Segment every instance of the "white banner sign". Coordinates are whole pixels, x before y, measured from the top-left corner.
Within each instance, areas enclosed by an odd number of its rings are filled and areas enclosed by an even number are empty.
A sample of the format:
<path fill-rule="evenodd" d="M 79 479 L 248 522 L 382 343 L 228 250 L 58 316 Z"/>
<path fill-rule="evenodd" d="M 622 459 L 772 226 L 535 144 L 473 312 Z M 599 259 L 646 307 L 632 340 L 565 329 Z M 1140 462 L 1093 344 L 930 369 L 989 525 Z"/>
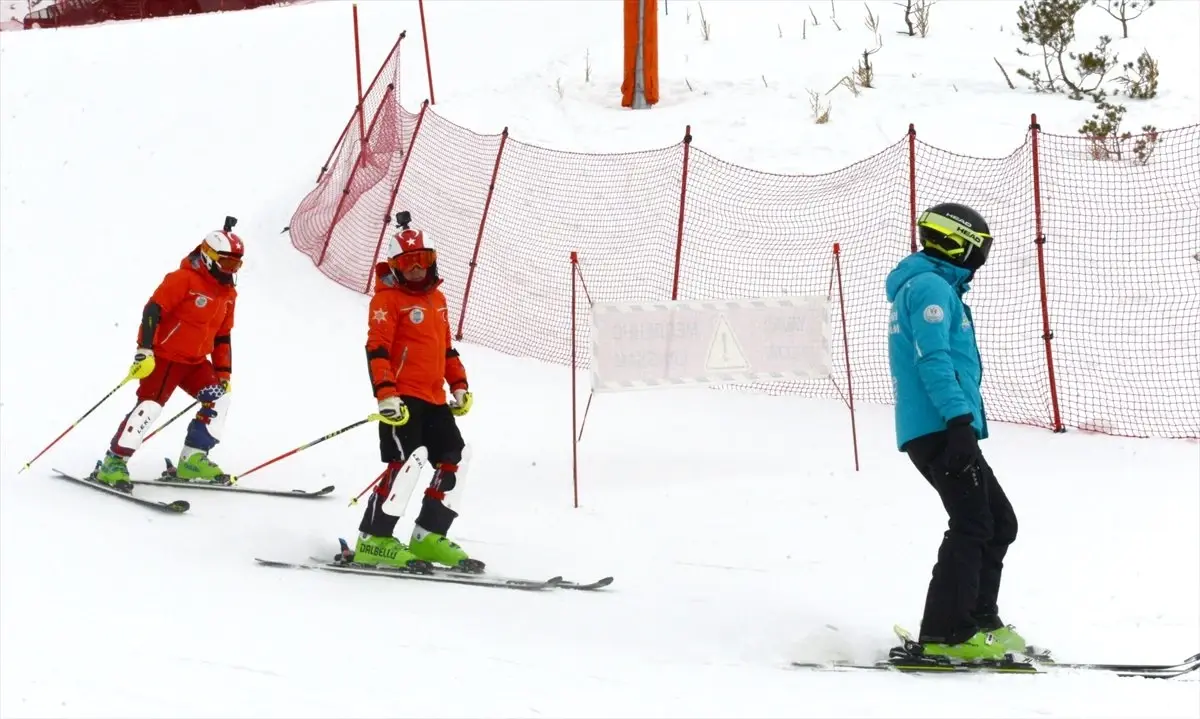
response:
<path fill-rule="evenodd" d="M 592 386 L 594 391 L 616 391 L 656 387 L 820 379 L 831 374 L 830 303 L 826 296 L 790 296 L 764 298 L 593 305 L 591 313 Z"/>

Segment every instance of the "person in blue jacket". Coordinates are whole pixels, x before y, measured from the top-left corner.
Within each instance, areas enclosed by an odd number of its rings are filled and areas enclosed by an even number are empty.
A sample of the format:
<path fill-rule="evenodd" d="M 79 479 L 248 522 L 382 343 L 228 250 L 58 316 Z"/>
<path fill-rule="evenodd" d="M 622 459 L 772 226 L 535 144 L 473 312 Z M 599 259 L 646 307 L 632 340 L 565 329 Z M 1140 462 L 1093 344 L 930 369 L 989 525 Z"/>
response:
<path fill-rule="evenodd" d="M 993 240 L 984 217 L 964 205 L 944 202 L 922 213 L 917 223 L 922 250 L 903 259 L 887 277 L 886 290 L 891 307 L 889 326 L 889 360 L 894 390 L 897 445 L 938 494 L 949 518 L 928 588 L 919 638 L 924 654 L 971 661 L 1003 658 L 1006 653 L 1025 653 L 1025 639 L 1000 620 L 997 604 L 1004 557 L 1018 530 L 1014 510 L 980 450 L 979 441 L 989 436 L 981 389 L 982 365 L 971 311 L 962 298 L 975 274 L 987 259 Z"/>

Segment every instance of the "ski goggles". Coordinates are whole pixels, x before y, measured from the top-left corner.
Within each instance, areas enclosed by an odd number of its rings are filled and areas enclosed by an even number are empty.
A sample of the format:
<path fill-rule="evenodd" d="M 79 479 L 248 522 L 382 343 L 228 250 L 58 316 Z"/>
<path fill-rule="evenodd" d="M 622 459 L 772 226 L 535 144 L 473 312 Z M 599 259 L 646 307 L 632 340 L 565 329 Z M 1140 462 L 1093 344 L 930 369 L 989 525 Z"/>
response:
<path fill-rule="evenodd" d="M 241 267 L 243 263 L 243 257 L 221 253 L 203 246 L 202 251 L 207 258 L 220 270 L 227 273 L 232 274 L 236 273 Z"/>
<path fill-rule="evenodd" d="M 977 268 L 985 262 L 992 246 L 993 240 L 991 234 L 976 231 L 949 217 L 927 211 L 918 218 L 918 226 L 932 230 L 950 239 L 957 246 L 949 248 L 943 247 L 942 252 L 965 265 Z"/>
<path fill-rule="evenodd" d="M 405 252 L 389 259 L 389 263 L 394 269 L 402 273 L 418 268 L 428 270 L 433 266 L 437 259 L 436 249 L 424 249 Z"/>

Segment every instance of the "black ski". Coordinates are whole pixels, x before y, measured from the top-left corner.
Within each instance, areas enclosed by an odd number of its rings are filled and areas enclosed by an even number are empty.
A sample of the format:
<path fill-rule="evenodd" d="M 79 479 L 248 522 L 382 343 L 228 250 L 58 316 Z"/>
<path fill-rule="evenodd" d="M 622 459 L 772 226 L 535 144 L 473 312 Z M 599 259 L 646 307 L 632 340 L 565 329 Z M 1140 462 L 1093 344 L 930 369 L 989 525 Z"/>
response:
<path fill-rule="evenodd" d="M 184 500 L 178 500 L 167 502 L 145 498 L 114 488 L 88 477 L 81 478 L 53 468 L 56 476 L 76 482 L 92 488 L 121 498 L 137 504 L 169 513 L 178 514 L 184 513 L 190 509 L 190 503 Z"/>

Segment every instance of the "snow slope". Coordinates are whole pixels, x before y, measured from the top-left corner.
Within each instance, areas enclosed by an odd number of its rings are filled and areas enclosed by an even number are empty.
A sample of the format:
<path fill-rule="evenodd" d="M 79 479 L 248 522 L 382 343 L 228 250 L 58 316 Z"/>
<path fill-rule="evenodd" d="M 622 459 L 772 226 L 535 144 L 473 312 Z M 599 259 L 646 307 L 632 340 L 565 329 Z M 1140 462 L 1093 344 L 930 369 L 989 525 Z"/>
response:
<path fill-rule="evenodd" d="M 336 497 L 313 501 L 146 489 L 145 494 L 192 501 L 186 516 L 160 515 L 52 478 L 49 468 L 88 471 L 133 399 L 125 387 L 21 475 L 16 470 L 117 383 L 129 364 L 139 310 L 157 281 L 226 214 L 236 215 L 250 251 L 240 281 L 232 413 L 216 459 L 236 473 L 352 422 L 374 409 L 361 363 L 366 300 L 327 281 L 279 234 L 347 116 L 354 99 L 348 6 L 321 4 L 0 37 L 0 715 L 7 716 L 1195 716 L 1198 684 L 1098 677 L 929 677 L 810 675 L 783 669 L 789 658 L 879 657 L 891 644 L 894 621 L 915 628 L 944 519 L 933 495 L 893 449 L 890 407 L 860 407 L 861 473 L 852 471 L 847 414 L 841 404 L 698 390 L 604 396 L 594 402 L 581 447 L 581 509 L 570 508 L 569 371 L 462 345 L 478 403 L 461 425 L 474 451 L 457 538 L 499 572 L 618 578 L 607 594 L 524 593 L 309 574 L 257 567 L 253 555 L 295 559 L 335 550 L 337 536 L 353 537 L 361 512 L 345 505 L 379 471 L 373 428 L 356 429 L 253 474 L 246 484 L 285 488 L 337 484 Z M 668 145 L 687 121 L 713 153 L 765 169 L 819 171 L 860 159 L 916 121 L 926 140 L 980 155 L 1018 143 L 1030 110 L 1069 133 L 1081 118 L 1070 101 L 1013 94 L 963 61 L 920 88 L 890 91 L 841 123 L 818 128 L 804 121 L 803 86 L 817 82 L 818 57 L 779 91 L 751 91 L 760 68 L 798 64 L 769 54 L 741 64 L 735 48 L 700 47 L 686 62 L 705 58 L 710 95 L 636 115 L 616 111 L 620 17 L 600 18 L 613 4 L 581 2 L 535 23 L 519 3 L 429 3 L 439 113 L 483 132 L 508 124 L 526 140 L 586 150 Z M 1022 521 L 1001 599 L 1005 617 L 1066 659 L 1170 662 L 1196 652 L 1200 639 L 1200 445 L 998 426 L 986 446 Z M 365 64 L 372 70 L 401 28 L 410 29 L 402 98 L 410 108 L 424 96 L 415 2 L 363 4 Z M 1195 122 L 1200 50 L 1174 64 L 1179 77 L 1152 112 L 1160 127 Z M 946 3 L 944 24 L 985 47 L 1008 3 Z M 178 452 L 184 420 L 149 441 L 130 466 L 148 476 Z M 947 80 L 984 110 L 968 135 L 940 113 Z M 717 41 L 763 8 L 704 3 Z M 1149 33 L 1150 21 L 1196 24 L 1196 3 L 1166 3 L 1130 27 Z M 565 67 L 591 47 L 594 86 L 570 79 Z M 690 32 L 672 3 L 663 34 Z M 164 419 L 188 404 L 181 394 L 168 403 Z M 838 134 L 815 150 L 815 132 Z M 740 48 L 766 44 L 749 33 Z"/>

